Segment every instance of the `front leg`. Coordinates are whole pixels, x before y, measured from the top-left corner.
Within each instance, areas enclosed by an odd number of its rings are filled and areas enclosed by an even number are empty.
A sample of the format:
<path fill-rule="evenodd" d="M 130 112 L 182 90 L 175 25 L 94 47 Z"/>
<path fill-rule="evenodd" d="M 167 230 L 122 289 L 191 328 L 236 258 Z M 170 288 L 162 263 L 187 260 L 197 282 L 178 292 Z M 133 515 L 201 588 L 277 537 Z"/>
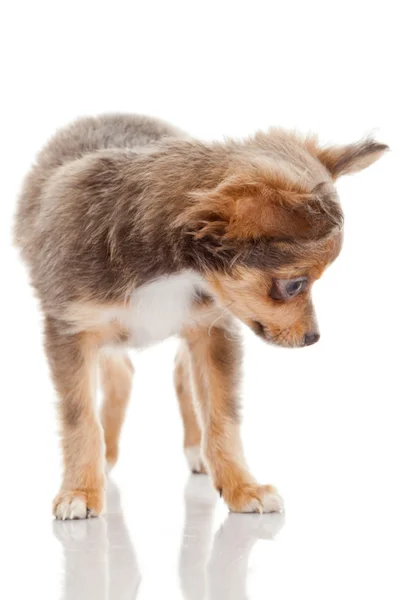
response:
<path fill-rule="evenodd" d="M 102 512 L 104 504 L 104 436 L 96 414 L 94 404 L 95 398 L 96 364 L 98 349 L 98 340 L 95 334 L 86 332 L 75 334 L 64 333 L 62 324 L 48 317 L 45 328 L 45 346 L 54 383 L 59 397 L 64 473 L 61 489 L 54 502 L 53 509 L 55 517 L 62 519 L 79 519 L 98 515 Z"/>
<path fill-rule="evenodd" d="M 196 392 L 197 412 L 200 416 L 202 431 L 202 451 L 215 487 L 221 494 L 231 510 L 235 512 L 274 512 L 283 510 L 282 500 L 275 488 L 269 485 L 259 485 L 249 472 L 244 456 L 240 434 L 240 425 L 238 391 L 242 357 L 240 341 L 237 332 L 232 330 L 232 325 L 225 320 L 225 324 L 208 328 L 197 327 L 186 330 L 184 334 L 187 340 L 191 357 L 191 366 L 194 388 Z"/>

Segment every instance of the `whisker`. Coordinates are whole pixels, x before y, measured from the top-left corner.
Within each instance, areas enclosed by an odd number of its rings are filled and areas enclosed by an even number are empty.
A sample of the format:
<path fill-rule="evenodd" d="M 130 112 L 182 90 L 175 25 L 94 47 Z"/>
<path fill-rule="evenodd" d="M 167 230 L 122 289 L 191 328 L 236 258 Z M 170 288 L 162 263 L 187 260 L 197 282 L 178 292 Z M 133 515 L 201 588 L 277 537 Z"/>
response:
<path fill-rule="evenodd" d="M 208 336 L 211 336 L 211 330 L 214 325 L 217 321 L 223 317 L 223 314 L 221 314 L 216 317 L 216 318 L 211 324 L 208 329 Z"/>

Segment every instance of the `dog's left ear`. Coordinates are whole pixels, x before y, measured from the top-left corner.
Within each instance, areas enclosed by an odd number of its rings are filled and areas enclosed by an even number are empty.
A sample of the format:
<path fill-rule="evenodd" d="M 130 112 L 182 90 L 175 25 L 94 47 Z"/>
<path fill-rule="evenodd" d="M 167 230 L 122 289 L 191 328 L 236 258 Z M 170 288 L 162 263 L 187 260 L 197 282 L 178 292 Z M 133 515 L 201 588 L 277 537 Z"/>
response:
<path fill-rule="evenodd" d="M 326 147 L 324 148 L 316 147 L 314 151 L 320 161 L 328 170 L 331 174 L 333 179 L 337 179 L 340 176 L 357 172 L 366 168 L 374 163 L 388 149 L 387 145 L 379 143 L 372 139 L 367 139 L 357 143 L 341 146 Z"/>
<path fill-rule="evenodd" d="M 389 148 L 386 144 L 382 144 L 371 139 L 367 139 L 354 144 L 349 144 L 346 146 L 328 146 L 324 148 L 315 145 L 315 141 L 310 148 L 309 146 L 309 151 L 316 156 L 329 171 L 333 179 L 359 171 L 367 168 L 380 158 Z"/>

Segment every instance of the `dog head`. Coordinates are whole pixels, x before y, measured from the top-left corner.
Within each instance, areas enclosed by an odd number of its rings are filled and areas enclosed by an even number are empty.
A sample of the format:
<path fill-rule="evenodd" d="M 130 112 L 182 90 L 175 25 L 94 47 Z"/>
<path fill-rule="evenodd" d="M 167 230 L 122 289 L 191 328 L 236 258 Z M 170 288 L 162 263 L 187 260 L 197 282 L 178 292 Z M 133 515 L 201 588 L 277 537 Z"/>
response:
<path fill-rule="evenodd" d="M 241 145 L 233 143 L 235 158 L 231 171 L 215 189 L 196 191 L 192 196 L 192 202 L 180 216 L 194 239 L 198 242 L 197 251 L 202 258 L 205 276 L 211 290 L 222 305 L 267 341 L 283 346 L 296 347 L 313 344 L 320 338 L 311 295 L 313 284 L 340 252 L 342 241 L 343 216 L 333 181 L 342 175 L 356 172 L 374 163 L 388 147 L 371 140 L 343 147 L 320 148 L 315 139 L 304 139 L 277 130 L 267 134 L 259 134 Z"/>

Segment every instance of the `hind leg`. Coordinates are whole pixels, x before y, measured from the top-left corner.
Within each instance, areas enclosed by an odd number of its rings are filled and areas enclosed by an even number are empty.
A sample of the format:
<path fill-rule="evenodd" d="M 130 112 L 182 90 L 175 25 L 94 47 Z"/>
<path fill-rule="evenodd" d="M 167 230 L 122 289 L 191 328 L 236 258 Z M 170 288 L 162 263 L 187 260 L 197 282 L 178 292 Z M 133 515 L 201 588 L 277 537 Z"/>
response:
<path fill-rule="evenodd" d="M 206 473 L 206 469 L 202 460 L 200 451 L 201 443 L 201 432 L 195 412 L 192 397 L 190 366 L 190 356 L 185 342 L 183 341 L 176 358 L 174 379 L 176 392 L 184 427 L 184 449 L 190 470 L 194 473 Z"/>
<path fill-rule="evenodd" d="M 114 353 L 102 351 L 100 355 L 100 370 L 101 382 L 103 393 L 103 403 L 101 413 L 101 421 L 103 426 L 106 451 L 106 463 L 109 470 L 115 465 L 118 458 L 119 446 L 119 440 L 122 427 L 131 390 L 133 371 L 133 367 L 129 358 L 125 353 L 115 352 Z"/>

